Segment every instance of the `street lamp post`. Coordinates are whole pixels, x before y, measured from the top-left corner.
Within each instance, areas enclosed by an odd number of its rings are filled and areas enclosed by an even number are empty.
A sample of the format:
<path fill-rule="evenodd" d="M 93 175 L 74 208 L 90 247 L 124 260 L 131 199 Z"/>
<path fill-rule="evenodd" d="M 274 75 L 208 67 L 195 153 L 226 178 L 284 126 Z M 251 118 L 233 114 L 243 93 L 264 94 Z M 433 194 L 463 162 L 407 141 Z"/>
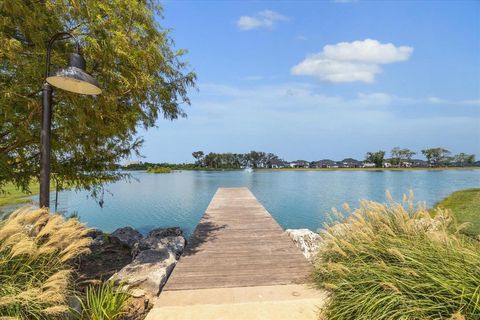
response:
<path fill-rule="evenodd" d="M 45 81 L 42 92 L 42 111 L 41 130 L 40 153 L 40 186 L 39 207 L 49 207 L 50 199 L 50 171 L 51 149 L 51 129 L 52 107 L 52 95 L 54 87 L 74 93 L 88 95 L 99 95 L 102 91 L 95 79 L 85 72 L 86 63 L 80 52 L 80 45 L 76 37 L 67 32 L 56 33 L 49 41 L 47 47 L 46 64 Z M 74 39 L 76 46 L 76 52 L 70 54 L 69 67 L 58 70 L 51 74 L 50 71 L 52 47 L 55 41 L 69 39 Z"/>

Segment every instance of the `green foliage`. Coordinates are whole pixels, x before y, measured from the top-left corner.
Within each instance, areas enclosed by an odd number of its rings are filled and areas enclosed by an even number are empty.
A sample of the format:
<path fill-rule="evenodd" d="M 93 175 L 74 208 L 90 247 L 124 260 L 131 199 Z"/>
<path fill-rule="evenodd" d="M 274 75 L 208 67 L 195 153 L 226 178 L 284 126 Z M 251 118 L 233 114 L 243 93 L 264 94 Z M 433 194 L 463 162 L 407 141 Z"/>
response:
<path fill-rule="evenodd" d="M 407 148 L 403 149 L 399 147 L 394 147 L 391 151 L 391 157 L 392 157 L 391 161 L 390 161 L 392 165 L 396 165 L 401 166 L 405 162 L 409 162 L 413 156 L 417 153 Z"/>
<path fill-rule="evenodd" d="M 377 168 L 381 168 L 383 165 L 385 153 L 385 151 L 379 150 L 381 151 L 373 152 L 368 152 L 366 156 L 366 160 L 367 162 L 374 163 Z"/>
<path fill-rule="evenodd" d="M 480 236 L 480 188 L 475 188 L 473 189 L 461 190 L 453 193 L 441 201 L 435 204 L 434 208 L 439 208 L 450 209 L 455 217 L 456 221 L 461 224 L 465 223 L 469 224 L 461 232 L 473 237 Z"/>
<path fill-rule="evenodd" d="M 459 153 L 453 157 L 453 161 L 458 165 L 461 166 L 470 165 L 474 163 L 475 161 L 475 156 L 476 155 L 472 154 Z"/>
<path fill-rule="evenodd" d="M 152 127 L 160 116 L 170 120 L 186 116 L 180 105 L 188 103 L 187 90 L 194 85 L 195 74 L 185 71 L 188 66 L 182 59 L 185 50 L 175 50 L 168 30 L 161 27 L 155 20 L 161 18 L 162 8 L 156 1 L 118 0 L 68 0 L 24 1 L 0 1 L 0 119 L 0 190 L 9 181 L 24 190 L 28 190 L 31 178 L 39 175 L 39 148 L 41 103 L 40 92 L 44 80 L 46 45 L 51 36 L 60 31 L 69 31 L 79 38 L 87 64 L 87 71 L 98 80 L 103 90 L 103 94 L 96 97 L 78 95 L 55 89 L 52 132 L 52 172 L 56 174 L 62 186 L 92 189 L 94 196 L 98 188 L 93 187 L 105 182 L 122 178 L 122 174 L 114 170 L 118 162 L 133 153 L 138 153 L 143 140 L 137 136 L 137 126 Z M 52 56 L 52 71 L 57 67 L 66 65 L 67 54 L 73 50 L 73 44 L 69 41 L 60 41 L 55 44 Z"/>
<path fill-rule="evenodd" d="M 92 286 L 87 287 L 84 300 L 81 300 L 82 309 L 82 313 L 78 319 L 93 320 L 113 320 L 118 319 L 125 313 L 124 309 L 128 303 L 129 295 L 127 292 L 120 290 L 116 290 L 113 281 L 108 281 L 96 286 L 90 285 Z"/>
<path fill-rule="evenodd" d="M 324 312 L 328 320 L 358 319 L 356 320 L 383 319 L 480 319 L 480 244 L 475 241 L 456 232 L 450 233 L 451 218 L 448 211 L 437 209 L 433 220 L 425 208 L 414 208 L 410 201 L 407 208 L 395 203 L 385 205 L 365 200 L 362 205 L 345 219 L 339 214 L 340 223 L 329 227 L 323 235 L 325 242 L 321 248 L 315 264 L 315 275 L 317 286 L 330 290 L 331 296 Z"/>
<path fill-rule="evenodd" d="M 62 216 L 50 214 L 44 209 L 31 210 L 27 209 L 20 209 L 13 213 L 6 219 L 0 222 L 0 317 L 11 317 L 15 319 L 43 319 L 48 320 L 62 318 L 70 312 L 67 300 L 72 288 L 70 262 L 84 253 L 88 253 L 91 239 L 85 237 L 88 230 L 75 219 L 65 220 Z"/>
<path fill-rule="evenodd" d="M 169 168 L 172 170 L 189 170 L 202 168 L 192 163 L 183 163 L 179 164 L 165 163 L 157 163 L 143 162 L 139 162 L 141 163 L 137 163 L 129 164 L 120 168 L 123 170 L 134 171 L 144 170 L 148 171 L 151 168 L 158 167 Z"/>
<path fill-rule="evenodd" d="M 205 156 L 203 151 L 195 151 L 197 152 L 193 152 L 192 155 L 196 160 L 196 165 L 201 166 L 203 166 L 204 156 Z"/>
<path fill-rule="evenodd" d="M 231 153 L 215 153 L 211 152 L 202 157 L 200 162 L 197 160 L 201 165 L 207 168 L 218 169 L 238 169 L 242 167 L 250 166 L 254 168 L 260 167 L 264 168 L 268 167 L 271 161 L 279 159 L 279 157 L 272 153 L 268 153 L 256 151 L 251 151 L 248 153 L 243 154 Z M 202 151 L 199 151 L 192 154 L 195 157 L 199 152 L 203 155 Z"/>
<path fill-rule="evenodd" d="M 155 166 L 157 167 L 151 167 L 147 169 L 147 172 L 152 173 L 158 174 L 171 173 L 172 171 L 172 169 L 168 167 L 161 167 Z"/>
<path fill-rule="evenodd" d="M 422 154 L 426 157 L 428 162 L 433 166 L 438 166 L 445 165 L 448 163 L 449 157 L 451 153 L 446 149 L 439 147 L 435 148 L 432 148 L 421 150 Z"/>

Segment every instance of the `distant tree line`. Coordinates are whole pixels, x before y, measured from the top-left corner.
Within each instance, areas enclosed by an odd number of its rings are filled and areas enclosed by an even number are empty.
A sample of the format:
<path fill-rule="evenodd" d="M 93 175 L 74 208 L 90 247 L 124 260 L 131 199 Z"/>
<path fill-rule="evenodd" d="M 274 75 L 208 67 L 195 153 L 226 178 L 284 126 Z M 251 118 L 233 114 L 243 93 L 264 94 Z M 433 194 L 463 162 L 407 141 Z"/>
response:
<path fill-rule="evenodd" d="M 251 151 L 247 153 L 206 153 L 202 151 L 196 151 L 192 153 L 195 163 L 184 163 L 178 164 L 141 162 L 133 163 L 120 167 L 125 170 L 147 170 L 150 168 L 169 168 L 173 170 L 196 170 L 238 169 L 247 167 L 258 168 L 270 168 L 275 163 L 277 168 L 282 167 L 288 167 L 288 163 L 272 153 L 257 151 Z M 363 163 L 369 163 L 379 168 L 387 166 L 398 167 L 407 167 L 411 166 L 416 162 L 423 162 L 422 166 L 435 167 L 449 166 L 460 167 L 473 165 L 475 161 L 475 155 L 463 153 L 452 155 L 450 151 L 442 147 L 430 148 L 421 150 L 421 154 L 427 159 L 425 161 L 412 158 L 418 153 L 407 148 L 394 147 L 390 152 L 390 158 L 386 158 L 387 153 L 383 150 L 372 152 L 367 152 Z"/>
<path fill-rule="evenodd" d="M 471 165 L 475 162 L 475 155 L 473 154 L 460 153 L 452 156 L 450 151 L 441 147 L 434 148 L 431 148 L 420 150 L 427 160 L 428 165 L 432 167 L 451 166 L 459 166 L 461 167 Z M 399 147 L 395 147 L 390 151 L 391 157 L 390 159 L 385 159 L 386 152 L 382 150 L 375 152 L 369 152 L 366 154 L 365 161 L 375 164 L 376 167 L 382 167 L 387 160 L 392 166 L 406 166 L 412 161 L 412 157 L 417 153 L 407 148 L 403 149 Z"/>
<path fill-rule="evenodd" d="M 196 169 L 197 167 L 195 164 L 191 163 L 172 164 L 170 163 L 161 163 L 141 162 L 137 162 L 135 163 L 130 163 L 121 167 L 121 169 L 126 170 L 132 171 L 147 170 L 151 170 L 151 171 L 157 168 L 167 168 L 173 170 L 179 170 Z"/>
<path fill-rule="evenodd" d="M 203 167 L 219 169 L 225 168 L 234 169 L 245 167 L 260 168 L 267 167 L 269 163 L 275 160 L 279 160 L 279 158 L 276 154 L 257 151 L 252 151 L 243 154 L 239 153 L 215 153 L 211 152 L 206 154 L 202 151 L 197 151 L 192 153 L 192 156 L 196 159 L 195 164 L 199 167 Z"/>

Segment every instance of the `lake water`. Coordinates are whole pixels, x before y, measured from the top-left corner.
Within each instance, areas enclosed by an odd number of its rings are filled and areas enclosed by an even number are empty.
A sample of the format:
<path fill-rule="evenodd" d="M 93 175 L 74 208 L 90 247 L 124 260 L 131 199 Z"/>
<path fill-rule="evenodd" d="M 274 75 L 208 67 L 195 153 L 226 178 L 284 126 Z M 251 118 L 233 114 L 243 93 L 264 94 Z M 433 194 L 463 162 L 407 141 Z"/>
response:
<path fill-rule="evenodd" d="M 218 187 L 248 187 L 263 205 L 284 228 L 309 228 L 314 230 L 320 227 L 325 220 L 325 214 L 333 207 L 340 208 L 345 201 L 352 207 L 357 207 L 359 199 L 369 199 L 383 202 L 386 201 L 385 193 L 388 189 L 395 199 L 401 200 L 403 195 L 413 189 L 416 201 L 425 201 L 430 206 L 452 192 L 461 189 L 480 186 L 480 170 L 456 170 L 434 171 L 425 170 L 399 171 L 262 171 L 249 173 L 241 171 L 209 172 L 199 171 L 179 171 L 169 174 L 151 174 L 144 172 L 132 172 L 137 181 L 111 183 L 107 188 L 111 194 L 106 193 L 103 209 L 92 199 L 88 198 L 88 192 L 63 191 L 59 197 L 59 209 L 70 213 L 76 211 L 82 220 L 90 226 L 112 231 L 118 227 L 131 226 L 145 232 L 155 227 L 181 226 L 188 235 L 192 232 L 208 205 Z"/>

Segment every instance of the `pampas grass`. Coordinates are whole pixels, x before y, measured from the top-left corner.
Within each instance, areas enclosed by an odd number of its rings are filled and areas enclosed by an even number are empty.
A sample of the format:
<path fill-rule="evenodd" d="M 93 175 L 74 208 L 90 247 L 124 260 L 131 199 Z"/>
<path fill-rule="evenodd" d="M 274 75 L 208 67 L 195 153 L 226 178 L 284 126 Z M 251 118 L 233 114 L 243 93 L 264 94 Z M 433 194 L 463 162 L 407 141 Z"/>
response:
<path fill-rule="evenodd" d="M 65 220 L 61 215 L 51 214 L 45 209 L 22 208 L 11 214 L 6 220 L 0 221 L 0 316 L 7 318 L 22 319 L 54 319 L 63 317 L 70 311 L 66 301 L 70 293 L 71 283 L 71 271 L 69 267 L 69 262 L 80 255 L 88 253 L 91 239 L 84 236 L 90 231 L 75 219 Z"/>
<path fill-rule="evenodd" d="M 338 223 L 328 225 L 322 235 L 325 241 L 315 261 L 315 277 L 317 286 L 330 290 L 331 296 L 322 314 L 329 320 L 362 319 L 480 319 L 480 243 L 458 233 L 463 226 L 456 228 L 450 212 L 442 209 L 436 209 L 433 219 L 424 206 L 413 207 L 413 198 L 411 194 L 404 204 L 391 201 L 386 205 L 370 201 L 362 201 L 360 208 L 352 212 L 346 207 L 346 215 L 338 211 L 333 212 Z"/>

